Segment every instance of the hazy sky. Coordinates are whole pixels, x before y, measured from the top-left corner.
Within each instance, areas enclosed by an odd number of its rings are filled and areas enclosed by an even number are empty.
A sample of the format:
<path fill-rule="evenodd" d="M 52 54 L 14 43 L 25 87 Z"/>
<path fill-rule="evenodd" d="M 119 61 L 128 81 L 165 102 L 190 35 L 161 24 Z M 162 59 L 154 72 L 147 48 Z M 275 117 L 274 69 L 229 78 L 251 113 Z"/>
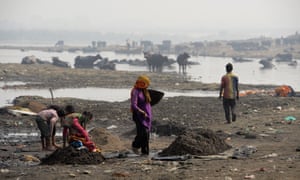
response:
<path fill-rule="evenodd" d="M 258 32 L 262 35 L 268 35 L 275 32 L 286 33 L 293 33 L 300 30 L 300 1 L 298 0 L 0 0 L 0 29 L 4 30 L 9 29 L 75 30 L 80 31 L 107 32 L 145 33 L 183 33 L 193 36 L 209 34 L 213 32 L 224 33 L 244 32 L 249 34 Z"/>

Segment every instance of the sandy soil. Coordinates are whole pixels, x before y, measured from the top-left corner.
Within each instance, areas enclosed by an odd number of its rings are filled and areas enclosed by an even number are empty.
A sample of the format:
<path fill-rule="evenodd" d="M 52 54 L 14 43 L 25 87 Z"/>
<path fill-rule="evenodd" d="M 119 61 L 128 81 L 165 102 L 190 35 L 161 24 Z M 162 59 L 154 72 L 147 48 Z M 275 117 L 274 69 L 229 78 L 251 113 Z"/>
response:
<path fill-rule="evenodd" d="M 225 124 L 222 102 L 218 98 L 208 97 L 181 97 L 165 98 L 158 104 L 153 107 L 154 121 L 154 132 L 152 133 L 150 146 L 151 156 L 116 158 L 106 159 L 103 163 L 92 165 L 40 165 L 39 160 L 53 152 L 41 151 L 37 141 L 21 143 L 16 143 L 5 141 L 1 143 L 0 156 L 0 179 L 105 179 L 229 179 L 300 179 L 300 144 L 299 140 L 300 132 L 300 97 L 281 98 L 271 96 L 267 94 L 256 94 L 240 98 L 237 108 L 238 116 L 237 121 L 231 124 Z M 0 76 L 2 80 L 34 82 L 39 82 L 39 84 L 29 84 L 22 86 L 5 88 L 14 88 L 49 87 L 53 88 L 66 87 L 82 87 L 94 85 L 100 87 L 130 87 L 139 73 L 125 72 L 116 72 L 93 70 L 69 70 L 48 66 L 28 66 L 13 64 L 0 64 Z M 130 145 L 134 135 L 134 125 L 131 119 L 128 101 L 115 103 L 64 98 L 55 98 L 54 103 L 63 106 L 67 104 L 73 104 L 78 111 L 88 110 L 94 113 L 95 118 L 87 127 L 103 128 L 117 138 L 112 141 L 120 143 L 103 147 L 103 154 L 118 151 L 130 151 Z M 217 156 L 191 156 L 187 159 L 175 161 L 152 160 L 155 153 L 168 147 L 184 129 L 188 131 L 194 131 L 199 128 L 206 128 L 218 133 L 232 148 L 224 153 Z M 176 89 L 194 89 L 217 90 L 218 84 L 204 84 L 187 81 L 183 78 L 174 74 L 163 73 L 161 74 L 147 73 L 152 80 L 153 87 L 163 90 Z M 36 126 L 32 116 L 16 116 L 6 113 L 5 109 L 0 110 L 0 126 L 1 132 L 18 132 L 23 130 L 36 131 Z M 51 99 L 46 99 L 39 97 L 24 97 L 16 99 L 17 105 L 33 107 L 28 102 L 38 102 L 46 105 L 51 104 Z M 257 149 L 247 157 L 232 158 L 236 149 L 242 150 L 242 146 Z M 270 86 L 255 86 L 241 85 L 241 90 L 252 89 L 270 89 Z M 294 116 L 296 121 L 284 121 L 287 116 Z"/>

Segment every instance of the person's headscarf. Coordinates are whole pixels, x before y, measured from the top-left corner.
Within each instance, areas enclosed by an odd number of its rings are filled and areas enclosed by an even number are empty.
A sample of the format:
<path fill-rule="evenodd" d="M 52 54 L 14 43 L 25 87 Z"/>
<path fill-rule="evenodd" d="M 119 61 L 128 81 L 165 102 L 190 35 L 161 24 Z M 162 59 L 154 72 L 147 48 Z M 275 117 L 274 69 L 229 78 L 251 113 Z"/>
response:
<path fill-rule="evenodd" d="M 135 86 L 137 88 L 143 89 L 148 88 L 148 87 L 150 84 L 150 80 L 147 76 L 143 75 L 142 75 L 138 77 L 136 81 Z"/>
<path fill-rule="evenodd" d="M 150 84 L 150 80 L 149 77 L 148 77 L 145 75 L 140 75 L 137 79 L 135 84 L 134 87 L 135 88 L 137 88 L 142 89 L 145 96 L 147 102 L 151 102 L 151 98 L 148 90 L 146 89 L 148 88 Z"/>

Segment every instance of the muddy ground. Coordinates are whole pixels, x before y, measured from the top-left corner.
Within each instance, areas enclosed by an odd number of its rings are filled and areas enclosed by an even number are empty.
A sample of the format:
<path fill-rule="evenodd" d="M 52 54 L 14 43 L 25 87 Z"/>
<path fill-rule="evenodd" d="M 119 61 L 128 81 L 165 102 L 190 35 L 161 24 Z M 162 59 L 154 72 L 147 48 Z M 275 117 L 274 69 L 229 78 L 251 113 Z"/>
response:
<path fill-rule="evenodd" d="M 95 128 L 89 132 L 97 144 L 102 150 L 102 154 L 109 158 L 100 163 L 83 165 L 77 164 L 66 164 L 40 165 L 43 158 L 50 156 L 54 152 L 40 151 L 38 139 L 22 142 L 11 142 L 7 139 L 1 143 L 0 154 L 1 158 L 0 165 L 1 170 L 0 179 L 112 179 L 233 179 L 299 179 L 300 175 L 300 120 L 300 97 L 294 97 L 284 98 L 274 97 L 268 94 L 256 94 L 240 98 L 237 107 L 238 117 L 237 121 L 231 124 L 225 124 L 222 102 L 218 98 L 212 97 L 181 97 L 163 98 L 161 102 L 153 107 L 154 121 L 154 126 L 151 138 L 150 147 L 151 151 L 150 156 L 133 156 L 130 149 L 131 142 L 134 137 L 134 128 L 129 107 L 129 101 L 111 103 L 107 102 L 82 100 L 73 98 L 55 98 L 54 103 L 63 106 L 67 104 L 73 104 L 78 111 L 88 110 L 94 113 L 94 120 L 88 125 L 88 129 Z M 9 87 L 4 88 L 50 88 L 95 86 L 100 87 L 130 88 L 139 73 L 135 72 L 118 72 L 91 70 L 66 69 L 49 66 L 28 66 L 16 64 L 0 64 L 0 76 L 2 81 L 24 81 L 30 83 L 26 85 Z M 193 141 L 196 136 L 187 134 L 200 131 L 199 129 L 211 129 L 223 142 L 232 147 L 225 152 L 211 156 L 201 155 L 179 156 L 177 160 L 155 159 L 157 153 L 175 145 L 178 151 L 184 143 Z M 207 90 L 217 90 L 218 84 L 203 84 L 196 82 L 189 82 L 186 78 L 170 73 L 155 74 L 151 73 L 145 73 L 150 76 L 153 88 L 164 90 L 200 89 Z M 1 132 L 19 132 L 23 131 L 38 132 L 33 116 L 17 116 L 7 113 L 5 109 L 1 109 L 0 116 L 0 126 Z M 21 97 L 16 100 L 17 105 L 34 109 L 32 102 L 48 105 L 52 103 L 50 99 L 46 99 L 39 97 Z M 241 90 L 253 89 L 270 90 L 273 86 L 255 86 L 241 85 Z M 187 138 L 184 142 L 177 140 L 183 133 Z M 296 121 L 285 121 L 288 116 L 296 117 Z M 241 151 L 240 155 L 236 155 L 237 150 Z M 62 138 L 58 137 L 58 141 L 60 144 Z"/>

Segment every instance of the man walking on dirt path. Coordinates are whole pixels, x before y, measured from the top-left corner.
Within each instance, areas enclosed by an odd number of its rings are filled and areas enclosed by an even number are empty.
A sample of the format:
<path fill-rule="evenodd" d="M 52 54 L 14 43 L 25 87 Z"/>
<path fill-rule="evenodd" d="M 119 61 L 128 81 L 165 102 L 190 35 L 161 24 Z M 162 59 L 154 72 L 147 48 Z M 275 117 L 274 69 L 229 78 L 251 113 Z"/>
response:
<path fill-rule="evenodd" d="M 219 96 L 219 99 L 221 99 L 223 93 L 223 106 L 227 123 L 230 124 L 233 120 L 233 122 L 236 121 L 236 114 L 235 112 L 236 100 L 239 100 L 239 95 L 238 80 L 238 76 L 232 73 L 233 67 L 234 66 L 230 63 L 226 64 L 226 74 L 222 76 L 221 81 Z"/>

